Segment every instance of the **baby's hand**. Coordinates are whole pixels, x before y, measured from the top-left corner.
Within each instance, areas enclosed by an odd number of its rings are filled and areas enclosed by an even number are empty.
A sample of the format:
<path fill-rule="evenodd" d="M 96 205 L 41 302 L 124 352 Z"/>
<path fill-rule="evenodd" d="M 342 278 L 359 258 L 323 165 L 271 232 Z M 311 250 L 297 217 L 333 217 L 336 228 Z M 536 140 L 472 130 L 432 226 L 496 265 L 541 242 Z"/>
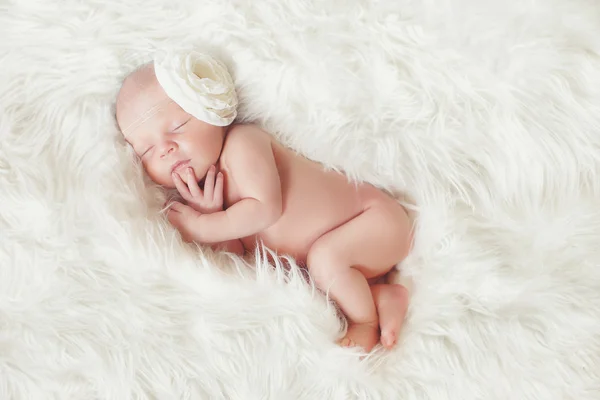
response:
<path fill-rule="evenodd" d="M 198 240 L 198 221 L 201 215 L 200 213 L 189 206 L 175 201 L 171 203 L 167 213 L 168 220 L 180 233 L 184 241 L 191 242 Z"/>
<path fill-rule="evenodd" d="M 202 214 L 209 214 L 223 210 L 223 174 L 220 172 L 216 175 L 216 168 L 211 165 L 205 179 L 204 190 L 200 189 L 193 172 L 192 168 L 187 168 L 185 172 L 185 180 L 177 173 L 173 172 L 173 180 L 178 191 L 189 206 Z"/>

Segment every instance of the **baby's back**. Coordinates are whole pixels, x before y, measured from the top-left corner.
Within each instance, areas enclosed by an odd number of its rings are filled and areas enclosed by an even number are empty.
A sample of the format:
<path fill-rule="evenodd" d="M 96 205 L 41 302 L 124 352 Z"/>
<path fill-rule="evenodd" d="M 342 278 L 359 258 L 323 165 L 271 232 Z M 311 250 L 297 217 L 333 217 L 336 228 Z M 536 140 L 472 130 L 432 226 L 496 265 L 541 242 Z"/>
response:
<path fill-rule="evenodd" d="M 267 247 L 277 251 L 280 255 L 287 254 L 292 255 L 299 261 L 305 261 L 309 249 L 313 242 L 327 232 L 343 224 L 363 211 L 362 202 L 359 195 L 361 191 L 342 174 L 334 171 L 326 171 L 322 165 L 307 159 L 271 139 L 273 153 L 280 177 L 283 206 L 282 215 L 276 223 L 256 237 L 244 238 L 243 242 L 246 247 L 254 245 L 256 238 L 261 239 Z"/>

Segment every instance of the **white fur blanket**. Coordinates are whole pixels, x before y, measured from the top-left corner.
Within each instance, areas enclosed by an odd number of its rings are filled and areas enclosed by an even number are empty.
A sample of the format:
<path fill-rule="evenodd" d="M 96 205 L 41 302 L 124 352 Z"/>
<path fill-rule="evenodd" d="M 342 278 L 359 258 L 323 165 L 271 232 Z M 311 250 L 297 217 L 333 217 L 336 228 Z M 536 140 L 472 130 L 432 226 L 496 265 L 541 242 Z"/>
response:
<path fill-rule="evenodd" d="M 600 3 L 584 0 L 319 1 L 315 0 L 166 0 L 86 1 L 4 0 L 0 2 L 0 104 L 3 109 L 0 139 L 0 399 L 543 399 L 600 399 Z M 261 124 L 294 149 L 331 167 L 344 169 L 349 175 L 410 196 L 414 200 L 418 227 L 414 252 L 402 267 L 415 281 L 414 295 L 399 347 L 393 352 L 378 352 L 362 361 L 355 352 L 335 346 L 341 327 L 327 301 L 297 277 L 184 245 L 158 212 L 162 204 L 162 192 L 145 180 L 117 131 L 111 107 L 123 75 L 161 48 L 210 48 L 232 68 L 243 104 L 241 117 Z"/>

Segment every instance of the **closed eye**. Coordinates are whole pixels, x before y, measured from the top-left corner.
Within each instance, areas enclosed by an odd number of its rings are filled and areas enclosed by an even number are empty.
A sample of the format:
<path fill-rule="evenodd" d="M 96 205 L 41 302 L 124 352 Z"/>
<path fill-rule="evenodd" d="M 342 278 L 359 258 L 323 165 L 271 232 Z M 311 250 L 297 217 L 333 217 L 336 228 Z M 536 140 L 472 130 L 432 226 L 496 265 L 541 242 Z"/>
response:
<path fill-rule="evenodd" d="M 178 130 L 186 124 L 191 120 L 191 116 L 189 119 L 184 122 L 183 123 L 172 130 L 174 132 Z"/>
<path fill-rule="evenodd" d="M 144 157 L 152 148 L 154 146 L 149 147 L 146 151 L 145 151 L 142 153 L 140 157 Z"/>

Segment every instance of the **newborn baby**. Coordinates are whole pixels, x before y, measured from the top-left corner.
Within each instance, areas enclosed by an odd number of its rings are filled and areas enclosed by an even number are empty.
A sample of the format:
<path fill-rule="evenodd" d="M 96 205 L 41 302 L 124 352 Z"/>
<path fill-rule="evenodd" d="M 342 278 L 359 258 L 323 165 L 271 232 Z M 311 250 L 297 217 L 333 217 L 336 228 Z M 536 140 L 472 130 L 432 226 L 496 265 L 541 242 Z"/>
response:
<path fill-rule="evenodd" d="M 280 144 L 256 125 L 232 124 L 236 116 L 237 98 L 231 77 L 221 63 L 207 55 L 193 52 L 182 56 L 170 56 L 139 68 L 124 80 L 116 101 L 116 118 L 125 140 L 134 148 L 151 180 L 167 188 L 176 188 L 185 202 L 174 202 L 168 212 L 168 219 L 186 240 L 218 247 L 241 254 L 253 250 L 259 241 L 279 254 L 291 255 L 302 265 L 306 266 L 313 281 L 335 301 L 348 320 L 348 330 L 340 345 L 359 346 L 368 352 L 380 341 L 387 349 L 394 346 L 407 309 L 408 297 L 406 289 L 401 285 L 380 283 L 383 276 L 406 257 L 411 245 L 411 225 L 405 209 L 391 197 L 369 184 L 353 184 L 341 173 L 326 170 L 319 164 L 301 156 Z"/>

